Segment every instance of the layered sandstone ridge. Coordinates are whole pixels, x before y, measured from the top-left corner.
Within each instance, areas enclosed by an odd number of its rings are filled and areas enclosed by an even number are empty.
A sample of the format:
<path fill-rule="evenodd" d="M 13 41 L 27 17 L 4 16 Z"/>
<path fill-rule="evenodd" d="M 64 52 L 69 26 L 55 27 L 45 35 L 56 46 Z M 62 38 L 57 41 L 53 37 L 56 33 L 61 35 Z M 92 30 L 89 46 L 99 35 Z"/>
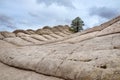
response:
<path fill-rule="evenodd" d="M 0 32 L 0 39 L 5 41 L 9 43 L 11 43 L 18 46 L 26 46 L 30 45 L 43 44 L 53 42 L 58 41 L 64 38 L 65 37 L 66 37 L 71 34 L 73 33 L 70 31 L 69 30 L 69 26 L 65 25 L 66 26 L 58 25 L 60 26 L 56 26 L 52 28 L 51 28 L 47 26 L 42 29 L 39 29 L 35 31 L 36 30 L 27 29 L 29 30 L 16 30 L 12 32 L 8 32 L 6 31 Z"/>
<path fill-rule="evenodd" d="M 0 66 L 0 80 L 120 80 L 120 16 L 117 17 L 101 25 L 81 32 L 73 34 L 70 32 L 68 27 L 59 27 L 59 30 L 57 27 L 53 28 L 46 27 L 41 30 L 42 29 L 36 30 L 38 31 L 30 30 L 19 30 L 12 32 L 14 33 L 6 32 L 1 32 L 0 35 Z"/>

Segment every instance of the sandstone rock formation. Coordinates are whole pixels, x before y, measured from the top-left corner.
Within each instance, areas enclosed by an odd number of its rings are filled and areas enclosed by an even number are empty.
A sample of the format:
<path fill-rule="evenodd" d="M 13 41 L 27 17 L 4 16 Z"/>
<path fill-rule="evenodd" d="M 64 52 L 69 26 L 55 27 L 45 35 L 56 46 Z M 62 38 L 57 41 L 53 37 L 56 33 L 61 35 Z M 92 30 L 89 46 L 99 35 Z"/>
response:
<path fill-rule="evenodd" d="M 5 31 L 1 32 L 0 32 L 3 37 L 6 38 L 11 37 L 15 37 L 17 36 L 13 33 Z"/>
<path fill-rule="evenodd" d="M 30 33 L 28 34 L 35 34 L 35 31 L 31 29 L 26 30 Z"/>
<path fill-rule="evenodd" d="M 4 37 L 0 32 L 0 39 L 3 39 Z"/>
<path fill-rule="evenodd" d="M 68 29 L 68 27 L 62 27 L 64 26 L 49 28 L 45 28 L 34 31 L 33 30 L 34 34 L 28 34 L 25 32 L 20 31 L 14 32 L 16 35 L 16 37 L 4 37 L 4 38 L 0 35 L 1 40 L 0 41 L 0 80 L 120 80 L 120 16 L 118 16 L 118 17 L 97 27 L 92 28 L 78 33 L 72 34 Z M 44 30 L 46 31 L 41 31 Z"/>

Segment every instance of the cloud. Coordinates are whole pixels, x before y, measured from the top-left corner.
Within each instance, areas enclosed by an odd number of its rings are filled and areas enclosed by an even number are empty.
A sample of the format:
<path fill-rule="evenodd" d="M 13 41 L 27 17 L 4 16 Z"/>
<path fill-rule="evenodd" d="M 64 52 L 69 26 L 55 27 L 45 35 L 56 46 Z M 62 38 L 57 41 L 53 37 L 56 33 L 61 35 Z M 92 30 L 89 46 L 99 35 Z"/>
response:
<path fill-rule="evenodd" d="M 74 8 L 74 6 L 72 2 L 72 0 L 37 0 L 37 3 L 43 3 L 47 5 L 48 6 L 52 5 L 53 4 L 58 4 L 56 5 L 67 7 Z"/>
<path fill-rule="evenodd" d="M 28 12 L 29 15 L 33 17 L 39 18 L 39 15 L 35 14 L 31 12 Z"/>
<path fill-rule="evenodd" d="M 15 29 L 16 28 L 12 21 L 13 21 L 13 19 L 5 15 L 1 14 L 0 15 L 0 25 L 3 26 L 13 29 Z"/>
<path fill-rule="evenodd" d="M 61 24 L 62 25 L 67 24 L 71 24 L 71 22 L 74 18 L 78 16 L 82 18 L 86 25 L 85 27 L 92 27 L 96 25 L 98 25 L 105 21 L 109 20 L 109 18 L 114 17 L 117 15 L 118 15 L 120 9 L 119 4 L 120 4 L 120 0 L 112 1 L 114 0 L 103 0 L 105 1 L 100 0 L 96 0 L 92 2 L 93 1 L 83 0 L 0 0 L 0 30 L 4 29 L 5 30 L 9 30 L 7 29 L 15 30 L 13 29 L 16 25 L 17 27 L 17 29 L 27 29 L 31 28 L 32 29 L 36 29 L 40 27 L 42 27 L 46 25 L 52 26 Z M 2 18 L 6 16 L 8 18 Z M 100 5 L 97 4 L 99 3 Z M 95 8 L 92 8 L 93 7 Z M 11 27 L 13 28 L 10 28 Z"/>
<path fill-rule="evenodd" d="M 120 15 L 120 11 L 116 10 L 118 9 L 104 7 L 92 7 L 94 8 L 90 8 L 90 12 L 89 15 L 92 16 L 98 16 L 102 18 L 110 19 L 119 15 Z"/>
<path fill-rule="evenodd" d="M 47 7 L 47 6 L 42 7 L 38 10 L 33 12 L 29 11 L 31 12 L 28 12 L 29 16 L 33 19 L 32 20 L 36 21 L 36 23 L 37 23 L 44 26 L 45 25 L 54 26 L 55 25 L 64 24 L 68 24 L 69 20 L 67 20 L 71 18 L 72 17 L 67 15 L 70 15 L 70 9 L 63 7 L 65 6 L 60 6 L 53 4 L 52 5 Z"/>

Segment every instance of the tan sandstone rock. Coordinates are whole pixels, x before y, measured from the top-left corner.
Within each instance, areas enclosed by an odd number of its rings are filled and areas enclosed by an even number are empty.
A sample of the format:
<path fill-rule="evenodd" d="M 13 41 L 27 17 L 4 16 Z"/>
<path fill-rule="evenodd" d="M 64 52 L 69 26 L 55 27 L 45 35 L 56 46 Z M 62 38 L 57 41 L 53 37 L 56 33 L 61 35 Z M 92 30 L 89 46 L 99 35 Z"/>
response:
<path fill-rule="evenodd" d="M 20 36 L 10 38 L 6 38 L 2 40 L 0 40 L 0 73 L 0 79 L 5 80 L 120 80 L 120 29 L 120 22 L 119 17 L 118 17 L 108 22 L 103 24 L 96 28 L 92 28 L 87 31 L 87 30 L 78 33 L 72 34 L 71 33 L 70 38 L 67 33 L 70 33 L 66 30 L 69 28 L 66 28 L 65 32 L 60 30 L 64 29 L 62 28 L 51 28 L 45 27 L 46 31 L 43 31 L 42 34 L 40 29 L 40 33 L 41 35 L 36 34 L 30 34 L 24 35 L 27 33 L 21 34 L 20 35 Z M 40 42 L 44 42 L 41 44 L 36 44 Z"/>
<path fill-rule="evenodd" d="M 17 36 L 13 33 L 5 31 L 1 32 L 0 32 L 2 36 L 4 36 L 6 38 L 12 37 L 16 37 Z"/>
<path fill-rule="evenodd" d="M 3 39 L 4 38 L 3 34 L 2 36 L 0 32 L 0 39 Z"/>

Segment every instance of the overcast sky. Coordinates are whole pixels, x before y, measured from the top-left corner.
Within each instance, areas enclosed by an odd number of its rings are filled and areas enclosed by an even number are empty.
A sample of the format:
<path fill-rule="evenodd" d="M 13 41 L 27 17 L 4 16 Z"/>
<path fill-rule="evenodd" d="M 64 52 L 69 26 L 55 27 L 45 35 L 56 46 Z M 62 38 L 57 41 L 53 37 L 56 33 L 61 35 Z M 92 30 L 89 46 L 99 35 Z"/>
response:
<path fill-rule="evenodd" d="M 49 26 L 62 25 L 66 25 L 64 24 L 70 25 L 72 20 L 76 17 L 79 16 L 83 20 L 85 24 L 84 29 L 89 28 L 98 25 L 115 17 L 119 15 L 120 15 L 120 0 L 0 0 L 0 31 L 6 30 L 8 31 L 12 31 L 16 29 L 37 29 L 42 27 L 46 25 Z"/>

